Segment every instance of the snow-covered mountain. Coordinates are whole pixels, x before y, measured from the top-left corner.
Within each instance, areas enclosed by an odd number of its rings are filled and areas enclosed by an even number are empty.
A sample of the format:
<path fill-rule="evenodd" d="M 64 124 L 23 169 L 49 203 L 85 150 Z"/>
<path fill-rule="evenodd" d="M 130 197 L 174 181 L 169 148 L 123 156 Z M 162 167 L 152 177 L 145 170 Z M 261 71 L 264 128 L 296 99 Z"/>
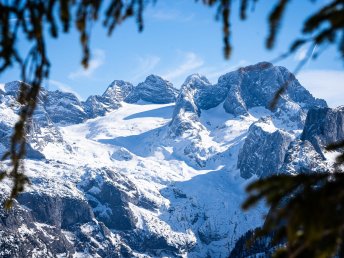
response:
<path fill-rule="evenodd" d="M 203 76 L 196 74 L 189 76 L 179 90 L 160 77 L 152 75 L 136 86 L 124 81 L 113 81 L 102 96 L 91 96 L 84 102 L 79 101 L 72 93 L 42 91 L 28 137 L 28 154 L 25 164 L 26 173 L 30 176 L 31 183 L 19 197 L 13 209 L 8 212 L 0 210 L 0 256 L 5 257 L 227 257 L 240 237 L 263 223 L 262 216 L 268 210 L 263 204 L 248 212 L 243 212 L 240 207 L 245 198 L 245 186 L 253 180 L 276 173 L 295 173 L 313 170 L 322 171 L 330 168 L 334 157 L 324 150 L 324 145 L 332 141 L 344 138 L 344 108 L 329 109 L 324 100 L 315 99 L 295 78 L 287 69 L 264 62 L 228 73 L 220 77 L 217 84 L 213 85 Z M 15 98 L 20 82 L 10 82 L 0 92 L 0 153 L 9 147 L 9 138 L 20 107 Z M 268 109 L 269 103 L 277 89 L 287 80 L 292 81 L 273 112 Z M 5 180 L 0 184 L 2 201 L 11 188 Z"/>

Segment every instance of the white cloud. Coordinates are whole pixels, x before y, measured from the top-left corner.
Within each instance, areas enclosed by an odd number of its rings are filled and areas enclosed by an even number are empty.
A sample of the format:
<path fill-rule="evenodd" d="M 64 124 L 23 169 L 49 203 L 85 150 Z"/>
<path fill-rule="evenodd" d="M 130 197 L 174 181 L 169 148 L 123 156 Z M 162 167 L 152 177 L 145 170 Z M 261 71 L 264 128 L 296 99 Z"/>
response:
<path fill-rule="evenodd" d="M 179 51 L 179 55 L 182 55 L 182 60 L 177 67 L 172 68 L 163 73 L 162 77 L 173 82 L 176 87 L 178 87 L 185 81 L 186 77 L 194 73 L 198 73 L 205 76 L 212 83 L 217 83 L 217 81 L 220 76 L 237 69 L 248 64 L 247 60 L 240 60 L 238 63 L 229 65 L 229 62 L 223 62 L 219 64 L 212 66 L 208 66 L 204 60 L 200 56 L 193 52 L 183 52 Z"/>
<path fill-rule="evenodd" d="M 178 16 L 178 12 L 176 10 L 172 10 L 168 11 L 160 9 L 161 10 L 156 10 L 151 12 L 150 16 L 155 19 L 160 20 L 167 20 L 165 21 L 171 20 L 175 20 Z"/>
<path fill-rule="evenodd" d="M 61 82 L 54 80 L 49 80 L 49 82 L 48 83 L 58 88 L 60 91 L 65 92 L 73 93 L 79 100 L 82 100 L 82 97 L 74 90 L 69 86 Z"/>
<path fill-rule="evenodd" d="M 93 53 L 93 57 L 90 59 L 88 68 L 87 69 L 81 68 L 74 72 L 71 72 L 68 77 L 71 79 L 84 78 L 91 78 L 97 69 L 103 65 L 105 61 L 105 53 L 103 50 L 99 49 L 95 49 Z"/>
<path fill-rule="evenodd" d="M 336 107 L 340 105 L 344 105 L 344 99 L 343 101 L 344 91 L 344 72 L 337 70 L 305 70 L 300 73 L 297 77 L 301 84 L 305 87 L 316 97 L 325 99 L 330 107 Z"/>
<path fill-rule="evenodd" d="M 4 91 L 4 88 L 5 84 L 1 83 L 0 84 L 0 90 Z"/>
<path fill-rule="evenodd" d="M 157 65 L 160 61 L 160 58 L 156 56 L 150 55 L 149 55 L 145 57 L 139 57 L 138 60 L 138 64 L 136 70 L 134 71 L 134 75 L 131 79 L 131 81 L 136 82 L 145 78 L 148 74 L 149 73 L 153 71 L 153 70 Z"/>
<path fill-rule="evenodd" d="M 312 58 L 317 48 L 317 45 L 314 46 L 310 44 L 306 44 L 301 47 L 298 50 L 294 55 L 294 59 L 295 61 L 300 62 L 306 59 L 306 61 L 305 65 L 306 67 Z M 310 53 L 307 52 L 311 51 L 310 52 Z M 308 57 L 308 61 L 307 59 Z"/>
<path fill-rule="evenodd" d="M 307 55 L 308 47 L 306 46 L 301 47 L 296 53 L 295 52 L 294 59 L 295 61 L 299 61 L 303 60 L 306 56 Z"/>
<path fill-rule="evenodd" d="M 191 21 L 194 17 L 194 15 L 193 13 L 189 14 L 182 14 L 180 11 L 171 9 L 150 9 L 152 10 L 148 12 L 148 16 L 156 20 L 163 21 L 185 22 Z"/>
<path fill-rule="evenodd" d="M 240 60 L 237 64 L 233 65 L 228 65 L 228 62 L 221 65 L 222 66 L 214 67 L 205 67 L 201 69 L 200 68 L 200 73 L 205 75 L 211 83 L 216 83 L 219 77 L 229 72 L 236 70 L 241 67 L 250 64 L 245 60 Z"/>
<path fill-rule="evenodd" d="M 204 65 L 204 63 L 203 59 L 196 54 L 192 52 L 187 52 L 182 54 L 184 54 L 184 59 L 182 63 L 175 68 L 170 70 L 165 73 L 162 77 L 167 79 L 168 80 L 174 80 L 182 78 L 180 77 L 185 77 L 191 73 L 193 72 L 197 72 L 196 69 L 198 69 Z"/>

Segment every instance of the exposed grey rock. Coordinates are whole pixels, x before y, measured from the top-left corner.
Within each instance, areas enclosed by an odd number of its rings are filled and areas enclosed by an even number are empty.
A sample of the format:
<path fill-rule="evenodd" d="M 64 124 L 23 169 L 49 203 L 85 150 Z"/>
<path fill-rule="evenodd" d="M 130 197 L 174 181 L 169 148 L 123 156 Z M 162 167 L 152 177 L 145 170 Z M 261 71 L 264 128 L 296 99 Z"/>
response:
<path fill-rule="evenodd" d="M 49 92 L 44 104 L 45 109 L 53 122 L 58 124 L 63 125 L 75 124 L 83 122 L 88 116 L 84 109 L 82 104 L 74 94 L 72 93 L 57 91 L 52 91 L 54 92 Z"/>
<path fill-rule="evenodd" d="M 31 210 L 31 213 L 35 221 L 57 227 L 57 228 L 62 229 L 68 229 L 76 224 L 81 224 L 86 223 L 91 221 L 93 217 L 93 213 L 86 201 L 81 199 L 76 199 L 72 197 L 67 197 L 51 196 L 44 194 L 40 194 L 27 192 L 20 195 L 18 199 L 19 204 L 23 205 Z"/>
<path fill-rule="evenodd" d="M 176 136 L 180 136 L 188 130 L 201 126 L 199 122 L 200 109 L 199 105 L 199 98 L 195 97 L 198 91 L 207 87 L 211 87 L 210 83 L 206 78 L 196 74 L 188 77 L 185 82 L 182 86 L 180 92 L 176 101 L 176 105 L 173 113 L 172 120 L 170 124 L 170 130 L 172 134 Z"/>
<path fill-rule="evenodd" d="M 103 94 L 102 96 L 105 98 L 107 98 L 113 102 L 119 102 L 124 101 L 134 88 L 134 87 L 131 83 L 120 80 L 115 80 L 109 85 L 107 89 Z"/>
<path fill-rule="evenodd" d="M 296 140 L 291 142 L 287 151 L 285 157 L 283 165 L 280 169 L 280 173 L 292 174 L 303 173 L 323 173 L 328 171 L 330 166 L 323 156 L 318 153 L 314 148 L 312 144 L 307 140 L 303 141 L 299 140 Z"/>
<path fill-rule="evenodd" d="M 201 241 L 208 244 L 214 241 L 218 241 L 224 238 L 225 236 L 220 233 L 220 231 L 212 227 L 215 227 L 213 226 L 211 221 L 212 220 L 206 219 L 204 223 L 202 225 L 198 230 L 198 234 Z"/>
<path fill-rule="evenodd" d="M 125 102 L 131 103 L 135 103 L 141 100 L 148 102 L 159 104 L 162 104 L 175 102 L 178 94 L 178 90 L 173 87 L 172 83 L 169 82 L 156 75 L 149 75 L 144 82 L 138 84 L 130 93 L 125 99 Z"/>
<path fill-rule="evenodd" d="M 202 76 L 198 74 L 195 74 L 188 76 L 182 87 L 183 87 L 191 93 L 194 99 L 195 104 L 198 108 L 200 113 L 200 110 L 207 110 L 215 107 L 219 105 L 225 98 L 228 89 L 219 85 L 212 85 L 205 76 Z"/>
<path fill-rule="evenodd" d="M 121 177 L 117 174 L 117 176 L 111 175 L 111 172 L 106 172 L 106 177 L 99 176 L 92 180 L 88 180 L 80 185 L 81 188 L 85 193 L 89 203 L 91 206 L 98 220 L 104 223 L 109 229 L 118 230 L 131 230 L 135 228 L 135 222 L 133 217 L 130 212 L 128 206 L 130 198 L 127 195 L 125 189 L 120 189 L 116 187 L 116 183 Z M 115 179 L 115 182 L 111 181 L 107 178 L 108 177 Z M 132 191 L 136 189 L 132 187 L 131 189 L 127 189 L 127 191 Z M 131 186 L 127 184 L 128 188 Z"/>
<path fill-rule="evenodd" d="M 223 106 L 226 111 L 226 112 L 237 115 L 247 115 L 248 111 L 248 109 L 245 102 L 244 101 L 241 96 L 240 93 L 239 87 L 236 85 L 234 86 L 232 86 L 229 91 L 225 101 L 224 100 Z"/>
<path fill-rule="evenodd" d="M 286 68 L 278 66 L 273 66 L 271 63 L 264 62 L 254 65 L 248 66 L 222 76 L 219 79 L 218 84 L 229 89 L 226 101 L 223 103 L 226 111 L 235 115 L 241 115 L 248 111 L 248 109 L 259 106 L 268 108 L 277 90 L 288 82 L 288 87 L 282 98 L 288 101 L 296 103 L 302 108 L 308 109 L 312 107 L 326 107 L 326 102 L 323 100 L 316 99 L 303 87 L 302 87 L 293 74 L 289 72 Z M 277 108 L 285 108 L 283 105 L 283 101 L 280 100 L 277 105 Z"/>
<path fill-rule="evenodd" d="M 5 84 L 4 89 L 6 94 L 11 95 L 17 98 L 19 95 L 21 89 L 25 90 L 25 91 L 29 90 L 31 86 L 23 82 L 19 81 L 13 81 Z"/>
<path fill-rule="evenodd" d="M 243 178 L 249 178 L 254 175 L 261 177 L 265 177 L 278 172 L 283 163 L 285 155 L 292 138 L 288 133 L 278 129 L 269 129 L 270 125 L 273 122 L 269 119 L 263 119 L 253 124 L 250 127 L 242 148 L 239 153 L 237 166 L 240 170 L 240 173 Z"/>
<path fill-rule="evenodd" d="M 6 152 L 4 151 L 8 151 L 10 147 L 10 143 L 13 131 L 13 125 L 2 121 L 0 123 L 0 143 L 2 147 L 2 150 L 0 147 L 0 156 L 1 156 Z M 31 143 L 30 138 L 28 142 L 26 145 L 26 158 L 28 159 L 39 160 L 43 160 L 45 157 L 40 151 L 32 146 L 31 145 L 32 141 Z"/>
<path fill-rule="evenodd" d="M 78 252 L 89 255 L 89 257 L 132 257 L 132 253 L 129 247 L 119 241 L 114 241 L 114 237 L 110 230 L 103 224 L 94 220 L 91 209 L 84 200 L 69 198 L 61 198 L 44 195 L 40 195 L 36 193 L 32 193 L 19 196 L 20 205 L 16 202 L 11 210 L 7 212 L 3 210 L 0 211 L 0 234 L 2 241 L 0 241 L 0 257 L 55 257 L 58 255 L 63 255 L 63 257 L 71 257 Z"/>
<path fill-rule="evenodd" d="M 72 149 L 69 145 L 64 142 L 61 132 L 52 120 L 46 109 L 46 105 L 49 93 L 49 92 L 42 88 L 38 97 L 35 110 L 27 133 L 26 158 L 38 160 L 44 159 L 44 155 L 42 153 L 43 149 L 50 143 L 51 144 L 57 143 L 65 145 L 66 149 Z M 19 81 L 13 81 L 5 85 L 5 92 L 0 98 L 0 104 L 10 108 L 14 115 L 19 113 L 21 107 L 17 100 L 18 91 L 23 84 L 28 89 L 30 86 Z M 3 122 L 0 127 L 0 130 L 3 137 L 0 141 L 5 148 L 8 149 L 10 145 L 10 140 L 16 119 L 12 119 L 11 121 Z"/>
<path fill-rule="evenodd" d="M 96 171 L 87 170 L 79 185 L 80 190 L 77 196 L 66 183 L 68 193 L 60 195 L 60 189 L 49 189 L 55 187 L 53 182 L 38 178 L 31 179 L 36 188 L 40 184 L 45 186 L 42 192 L 32 191 L 21 194 L 10 213 L 0 210 L 0 234 L 5 240 L 0 242 L 0 253 L 2 257 L 25 257 L 37 255 L 41 257 L 55 257 L 59 254 L 69 257 L 78 252 L 90 255 L 86 257 L 133 257 L 132 251 L 127 243 L 147 253 L 157 253 L 156 249 L 178 250 L 162 237 L 157 235 L 145 236 L 144 241 L 140 241 L 134 236 L 139 233 L 134 226 L 136 222 L 129 208 L 129 203 L 149 209 L 157 209 L 156 205 L 139 194 L 136 188 L 128 178 L 105 168 Z M 139 242 L 132 242 L 135 238 Z"/>
<path fill-rule="evenodd" d="M 312 143 L 316 151 L 322 155 L 322 149 L 327 145 L 339 141 L 344 140 L 344 107 L 342 106 L 334 109 L 328 108 L 314 108 L 309 110 L 306 120 L 304 129 L 301 136 L 301 140 L 307 140 Z"/>
<path fill-rule="evenodd" d="M 0 214 L 0 235 L 1 239 L 0 244 L 0 257 L 33 257 L 37 256 L 44 257 L 56 257 L 56 254 L 63 253 L 72 255 L 75 251 L 72 244 L 68 240 L 64 234 L 62 234 L 60 230 L 56 230 L 56 228 L 48 225 L 41 224 L 37 224 L 34 219 L 30 210 L 19 205 L 15 204 L 13 209 L 7 212 L 1 209 Z"/>
<path fill-rule="evenodd" d="M 95 95 L 94 96 L 90 96 L 84 103 L 85 112 L 86 112 L 89 118 L 94 118 L 99 116 L 103 116 L 108 112 L 118 109 L 121 105 L 117 102 L 110 99 L 106 97 Z"/>
<path fill-rule="evenodd" d="M 288 88 L 278 102 L 276 109 L 273 112 L 273 116 L 292 127 L 299 129 L 303 128 L 304 122 L 308 109 L 314 107 L 326 107 L 326 101 L 314 98 L 297 80 L 286 68 L 272 65 L 271 63 L 263 62 L 255 65 L 248 66 L 226 74 L 220 77 L 217 84 L 213 85 L 203 76 L 195 74 L 188 77 L 182 87 L 179 95 L 177 99 L 172 121 L 171 126 L 173 132 L 177 135 L 181 135 L 183 131 L 188 130 L 197 124 L 195 122 L 202 111 L 215 107 L 222 103 L 226 112 L 238 116 L 247 116 L 252 108 L 259 107 L 270 108 L 270 104 L 277 90 L 289 80 Z M 189 117 L 192 121 L 187 121 Z M 186 111 L 189 115 L 185 115 Z"/>
<path fill-rule="evenodd" d="M 64 146 L 67 151 L 71 151 L 71 146 L 64 141 L 62 134 L 60 130 L 56 125 L 50 118 L 49 114 L 46 111 L 41 101 L 37 106 L 35 110 L 34 114 L 32 118 L 28 134 L 28 142 L 32 148 L 38 151 L 42 152 L 48 144 L 59 144 Z"/>
<path fill-rule="evenodd" d="M 85 111 L 88 115 L 89 118 L 94 118 L 98 116 L 104 116 L 108 112 L 118 109 L 122 105 L 119 103 L 123 101 L 130 93 L 134 88 L 131 83 L 119 80 L 114 80 L 108 87 L 102 96 L 97 95 L 91 96 L 83 103 Z"/>

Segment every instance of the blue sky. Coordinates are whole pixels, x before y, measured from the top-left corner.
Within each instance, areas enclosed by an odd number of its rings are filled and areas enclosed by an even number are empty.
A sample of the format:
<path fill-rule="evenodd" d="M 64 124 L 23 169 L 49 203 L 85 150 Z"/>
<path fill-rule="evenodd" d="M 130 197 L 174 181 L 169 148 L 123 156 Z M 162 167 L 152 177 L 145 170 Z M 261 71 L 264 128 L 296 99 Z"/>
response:
<path fill-rule="evenodd" d="M 48 52 L 52 66 L 49 81 L 45 82 L 45 86 L 50 90 L 58 89 L 77 93 L 80 98 L 85 99 L 92 94 L 102 94 L 111 81 L 118 79 L 126 80 L 136 84 L 142 81 L 150 74 L 156 74 L 171 81 L 178 89 L 187 76 L 193 73 L 199 73 L 207 76 L 209 80 L 215 83 L 220 75 L 233 70 L 241 66 L 272 60 L 285 51 L 301 29 L 302 23 L 307 16 L 328 0 L 320 0 L 313 4 L 308 1 L 295 1 L 287 10 L 277 42 L 276 48 L 272 51 L 267 51 L 264 46 L 264 41 L 267 34 L 267 17 L 271 7 L 271 0 L 262 0 L 257 3 L 254 12 L 249 12 L 247 21 L 239 21 L 239 7 L 236 0 L 233 11 L 232 20 L 232 37 L 233 53 L 230 60 L 225 60 L 222 51 L 223 46 L 222 41 L 221 23 L 215 20 L 216 10 L 190 0 L 158 0 L 157 4 L 148 6 L 144 13 L 145 29 L 139 34 L 134 20 L 129 20 L 117 28 L 109 38 L 99 22 L 93 26 L 91 43 L 92 55 L 89 69 L 85 70 L 80 66 L 81 54 L 77 33 L 73 31 L 67 35 L 61 35 L 58 40 L 48 39 Z M 325 98 L 332 107 L 342 104 L 342 98 L 344 91 L 344 80 L 343 63 L 340 59 L 334 47 L 330 47 L 317 59 L 309 62 L 298 76 L 301 83 L 317 97 Z M 278 64 L 284 66 L 293 71 L 306 49 L 302 48 L 299 52 Z M 0 82 L 5 83 L 19 78 L 19 70 L 16 67 L 0 75 Z M 29 45 L 23 40 L 17 45 L 24 54 L 28 49 Z"/>

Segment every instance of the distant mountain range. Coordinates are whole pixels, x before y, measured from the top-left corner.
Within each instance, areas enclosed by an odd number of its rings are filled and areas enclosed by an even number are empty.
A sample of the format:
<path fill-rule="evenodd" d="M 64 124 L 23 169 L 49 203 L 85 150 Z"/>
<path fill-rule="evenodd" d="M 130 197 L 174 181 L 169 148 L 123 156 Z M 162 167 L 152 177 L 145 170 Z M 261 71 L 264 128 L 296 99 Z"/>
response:
<path fill-rule="evenodd" d="M 12 210 L 7 212 L 0 208 L 0 257 L 228 257 L 232 250 L 232 254 L 244 253 L 242 242 L 246 232 L 263 224 L 262 216 L 268 212 L 267 208 L 262 204 L 246 213 L 241 210 L 241 204 L 246 198 L 244 187 L 253 180 L 279 173 L 296 174 L 331 170 L 334 158 L 333 154 L 326 152 L 323 146 L 340 139 L 344 139 L 344 107 L 328 108 L 324 100 L 314 98 L 286 68 L 263 62 L 255 65 L 244 67 L 221 76 L 216 84 L 212 84 L 203 76 L 195 74 L 189 76 L 179 90 L 169 82 L 156 75 L 149 75 L 145 81 L 135 86 L 128 82 L 117 80 L 113 81 L 102 96 L 95 95 L 82 102 L 72 93 L 42 89 L 28 136 L 27 154 L 25 169 L 32 182 L 19 197 Z M 6 84 L 0 92 L 0 155 L 9 147 L 9 140 L 20 106 L 16 99 L 21 82 L 15 81 Z M 269 105 L 275 93 L 286 81 L 290 81 L 288 88 L 278 102 L 274 111 L 269 110 Z M 262 244 L 259 249 L 245 253 L 247 257 L 259 254 L 269 255 L 271 247 Z M 10 189 L 9 182 L 3 181 L 0 185 L 0 200 L 4 200 Z"/>

